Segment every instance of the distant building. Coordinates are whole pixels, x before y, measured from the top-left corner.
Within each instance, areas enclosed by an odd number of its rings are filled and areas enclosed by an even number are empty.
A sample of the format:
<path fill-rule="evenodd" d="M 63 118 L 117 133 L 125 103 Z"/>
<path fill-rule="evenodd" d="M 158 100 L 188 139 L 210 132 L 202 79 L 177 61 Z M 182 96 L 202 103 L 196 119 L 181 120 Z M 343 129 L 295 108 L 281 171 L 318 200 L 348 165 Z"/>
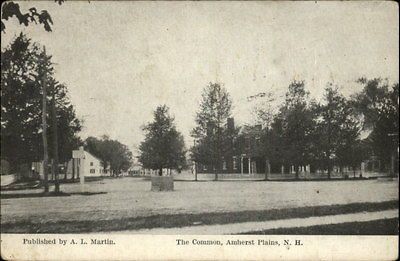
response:
<path fill-rule="evenodd" d="M 224 139 L 223 144 L 223 155 L 219 166 L 214 166 L 210 164 L 203 164 L 200 162 L 194 162 L 192 172 L 203 173 L 214 173 L 215 170 L 220 174 L 241 174 L 245 175 L 271 173 L 292 174 L 296 174 L 296 166 L 284 161 L 284 159 L 275 158 L 270 160 L 265 155 L 266 148 L 261 139 L 265 138 L 264 131 L 261 125 L 243 126 L 237 135 L 233 118 L 229 118 L 226 123 L 227 129 L 227 135 Z M 347 173 L 354 173 L 356 171 L 367 177 L 378 176 L 384 174 L 388 167 L 383 165 L 383 163 L 376 155 L 372 155 L 362 161 L 361 166 L 353 170 L 350 166 L 338 166 L 337 162 L 333 163 L 331 176 L 343 176 Z M 319 169 L 315 166 L 311 164 L 297 166 L 299 175 L 305 175 L 308 173 L 317 173 L 322 174 L 327 173 L 327 169 Z M 398 156 L 396 157 L 392 156 L 392 168 L 394 173 L 398 173 Z M 369 144 L 368 140 L 371 133 L 365 131 L 360 135 L 364 143 Z M 278 151 L 285 148 L 276 147 L 272 147 L 268 149 Z M 365 148 L 366 151 L 371 149 Z"/>
<path fill-rule="evenodd" d="M 132 176 L 139 175 L 144 175 L 144 171 L 143 167 L 139 164 L 132 164 L 132 165 L 128 170 L 128 174 Z"/>
<path fill-rule="evenodd" d="M 65 178 L 65 171 L 68 179 L 73 178 L 79 178 L 82 173 L 83 173 L 85 177 L 96 177 L 105 176 L 109 175 L 110 171 L 109 165 L 106 169 L 104 169 L 100 159 L 99 159 L 90 153 L 84 150 L 82 146 L 77 150 L 72 150 L 72 159 L 65 164 L 59 164 L 59 179 Z M 33 162 L 31 167 L 31 171 L 39 175 L 40 179 L 44 179 L 43 168 L 43 162 Z M 48 167 L 48 174 L 49 180 L 55 179 L 51 174 L 51 163 L 49 160 Z"/>
<path fill-rule="evenodd" d="M 67 174 L 75 174 L 76 177 L 79 177 L 82 172 L 85 177 L 97 177 L 102 176 L 109 175 L 110 172 L 109 167 L 106 169 L 104 169 L 103 165 L 100 159 L 99 159 L 90 153 L 84 150 L 82 146 L 77 150 L 73 150 L 72 155 L 72 159 L 68 162 L 67 167 Z"/>
<path fill-rule="evenodd" d="M 243 127 L 238 136 L 232 135 L 230 140 L 229 136 L 235 132 L 234 118 L 228 118 L 227 124 L 228 132 L 228 139 L 226 143 L 224 143 L 224 153 L 221 164 L 218 169 L 218 173 L 233 173 L 250 174 L 265 173 L 266 167 L 266 162 L 265 158 L 259 154 L 261 144 L 260 143 L 262 129 L 261 125 Z M 212 165 L 197 163 L 196 164 L 197 173 L 213 173 L 214 169 Z"/>

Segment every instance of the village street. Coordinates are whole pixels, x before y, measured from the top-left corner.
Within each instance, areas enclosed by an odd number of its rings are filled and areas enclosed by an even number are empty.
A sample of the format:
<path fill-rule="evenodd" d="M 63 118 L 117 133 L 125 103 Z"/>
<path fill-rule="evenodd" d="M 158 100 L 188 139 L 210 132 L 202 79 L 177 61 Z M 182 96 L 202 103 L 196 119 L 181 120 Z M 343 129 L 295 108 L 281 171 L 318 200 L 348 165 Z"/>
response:
<path fill-rule="evenodd" d="M 22 229 L 26 223 L 40 228 L 40 224 L 55 225 L 67 222 L 97 222 L 118 221 L 134 218 L 175 215 L 191 215 L 206 216 L 210 213 L 241 213 L 247 211 L 263 211 L 281 209 L 289 210 L 293 208 L 335 205 L 343 205 L 353 203 L 380 202 L 394 201 L 398 200 L 398 182 L 394 181 L 369 180 L 341 181 L 274 182 L 252 181 L 201 181 L 197 182 L 189 181 L 175 181 L 175 191 L 167 192 L 150 192 L 150 181 L 144 178 L 123 177 L 114 179 L 104 179 L 99 181 L 87 182 L 84 187 L 85 195 L 80 193 L 82 189 L 80 183 L 62 184 L 62 191 L 71 195 L 63 197 L 33 197 L 7 198 L 6 194 L 25 193 L 38 193 L 42 190 L 2 191 L 1 208 L 2 228 L 6 230 L 16 224 Z M 109 229 L 109 231 L 132 230 L 132 227 L 122 225 Z M 251 221 L 246 219 L 236 220 L 232 217 L 231 223 Z M 186 225 L 177 223 L 169 226 L 179 226 Z M 262 216 L 264 212 L 253 212 Z M 153 227 L 164 226 L 156 223 Z M 351 211 L 356 214 L 357 209 Z M 69 226 L 65 226 L 66 233 Z M 364 211 L 375 211 L 368 209 Z M 388 210 L 392 207 L 381 210 Z"/>

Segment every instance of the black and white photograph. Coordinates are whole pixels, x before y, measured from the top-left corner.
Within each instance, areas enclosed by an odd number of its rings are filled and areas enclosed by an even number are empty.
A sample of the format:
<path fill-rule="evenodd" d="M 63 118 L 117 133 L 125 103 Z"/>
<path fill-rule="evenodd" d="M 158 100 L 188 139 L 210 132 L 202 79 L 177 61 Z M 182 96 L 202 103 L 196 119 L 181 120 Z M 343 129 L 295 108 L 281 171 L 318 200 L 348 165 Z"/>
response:
<path fill-rule="evenodd" d="M 360 238 L 359 246 L 374 252 L 376 259 L 388 259 L 380 253 L 398 255 L 399 211 L 399 3 L 388 1 L 55 1 L 11 1 L 1 4 L 1 235 L 21 238 L 13 241 L 2 241 L 1 254 L 4 260 L 40 259 L 67 260 L 89 260 L 74 252 L 77 247 L 117 248 L 119 236 L 135 237 L 130 245 L 147 236 L 170 236 L 167 243 L 181 249 L 195 249 L 200 252 L 213 246 L 223 251 L 250 251 L 246 257 L 236 254 L 239 260 L 264 260 L 273 258 L 256 251 L 296 251 L 315 238 Z M 114 260 L 212 260 L 193 251 L 190 256 L 152 256 L 150 250 L 144 256 L 116 255 Z M 363 243 L 362 237 L 394 239 L 380 252 Z M 64 248 L 45 257 L 37 253 L 55 246 Z M 354 251 L 348 259 L 364 259 L 362 251 Z M 309 259 L 317 260 L 324 257 L 310 254 Z M 218 259 L 233 259 L 220 253 Z M 296 253 L 291 252 L 290 260 L 297 259 Z M 280 254 L 276 259 L 286 259 Z"/>

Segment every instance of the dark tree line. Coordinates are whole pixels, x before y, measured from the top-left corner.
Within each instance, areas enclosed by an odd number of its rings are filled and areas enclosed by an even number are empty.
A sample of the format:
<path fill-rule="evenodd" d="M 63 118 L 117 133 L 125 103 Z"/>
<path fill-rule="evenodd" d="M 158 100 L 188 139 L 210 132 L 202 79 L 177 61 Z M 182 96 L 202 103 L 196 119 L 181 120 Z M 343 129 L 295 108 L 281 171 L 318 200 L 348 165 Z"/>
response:
<path fill-rule="evenodd" d="M 274 114 L 270 107 L 258 108 L 259 123 L 265 126 L 260 132 L 257 139 L 252 147 L 254 153 L 277 165 L 289 167 L 293 166 L 298 179 L 301 166 L 311 165 L 311 171 L 320 170 L 326 171 L 330 179 L 333 167 L 337 166 L 341 170 L 345 167 L 351 167 L 354 171 L 360 167 L 361 162 L 373 155 L 383 162 L 381 171 L 389 171 L 394 157 L 397 157 L 399 124 L 398 89 L 398 84 L 390 86 L 380 79 L 361 79 L 357 82 L 363 85 L 363 89 L 349 98 L 340 93 L 339 88 L 330 83 L 326 86 L 323 98 L 320 102 L 311 99 L 305 87 L 305 81 L 294 81 L 289 85 L 284 102 Z M 196 141 L 192 149 L 192 157 L 194 161 L 205 165 L 212 166 L 215 174 L 221 169 L 223 158 L 233 158 L 225 152 L 230 151 L 237 154 L 244 149 L 237 146 L 230 149 L 229 144 L 240 139 L 244 140 L 247 133 L 237 130 L 227 136 L 228 128 L 226 123 L 229 116 L 232 104 L 227 91 L 218 84 L 211 84 L 204 89 L 201 103 L 196 118 L 196 128 L 191 132 Z M 361 138 L 364 133 L 369 133 L 368 138 Z"/>
<path fill-rule="evenodd" d="M 383 163 L 382 168 L 387 170 L 389 165 L 393 164 L 398 154 L 398 148 L 399 140 L 398 136 L 399 132 L 399 84 L 396 83 L 391 86 L 385 81 L 379 78 L 370 80 L 362 78 L 358 82 L 363 85 L 363 90 L 359 93 L 353 96 L 354 107 L 358 114 L 363 116 L 363 129 L 371 132 L 367 140 L 366 141 L 372 153 L 380 159 Z"/>
<path fill-rule="evenodd" d="M 318 102 L 309 98 L 305 88 L 305 82 L 294 82 L 289 86 L 285 102 L 274 117 L 271 126 L 264 131 L 264 156 L 273 159 L 280 159 L 282 165 L 293 165 L 298 178 L 299 166 L 312 165 L 313 169 L 326 170 L 330 179 L 333 166 L 338 166 L 341 171 L 343 167 L 359 168 L 361 162 L 373 155 L 377 156 L 383 162 L 382 171 L 388 171 L 390 167 L 390 160 L 393 153 L 398 148 L 398 143 L 393 137 L 398 137 L 398 96 L 398 83 L 390 87 L 379 79 L 361 79 L 357 81 L 364 86 L 362 91 L 348 98 L 344 97 L 339 91 L 338 87 L 328 82 L 322 101 Z M 372 132 L 366 139 L 361 139 L 361 133 Z"/>
<path fill-rule="evenodd" d="M 117 174 L 123 171 L 128 171 L 131 165 L 132 161 L 132 154 L 128 147 L 116 140 L 112 140 L 107 136 L 102 136 L 100 139 L 95 137 L 88 137 L 85 141 L 85 150 L 89 152 L 101 160 L 102 165 L 104 170 L 110 169 L 113 172 L 110 174 Z"/>
<path fill-rule="evenodd" d="M 72 150 L 82 143 L 77 134 L 81 129 L 81 123 L 76 117 L 74 108 L 69 99 L 66 85 L 58 82 L 55 78 L 53 64 L 51 60 L 51 55 L 46 54 L 40 45 L 33 42 L 21 33 L 8 47 L 1 51 L 1 157 L 9 162 L 13 171 L 17 171 L 19 165 L 42 160 L 43 150 L 42 136 L 43 128 L 42 123 L 43 85 L 46 84 L 46 102 L 49 109 L 55 99 L 56 121 L 57 128 L 53 128 L 52 111 L 47 109 L 47 136 L 50 142 L 54 139 L 54 130 L 57 129 L 58 151 L 59 162 L 64 162 L 70 159 Z M 49 157 L 54 158 L 54 146 L 48 146 Z"/>
<path fill-rule="evenodd" d="M 12 43 L 1 52 L 1 158 L 10 164 L 10 171 L 19 173 L 25 171 L 32 162 L 42 161 L 44 152 L 43 148 L 43 124 L 42 120 L 43 104 L 43 86 L 46 85 L 46 103 L 47 107 L 46 118 L 48 149 L 48 159 L 55 159 L 55 150 L 58 150 L 58 163 L 64 163 L 70 160 L 72 156 L 72 150 L 76 150 L 79 146 L 85 144 L 87 150 L 102 160 L 104 169 L 109 167 L 115 173 L 128 170 L 131 164 L 132 154 L 126 146 L 115 140 L 104 137 L 100 139 L 89 137 L 84 143 L 78 135 L 82 128 L 81 121 L 77 118 L 74 108 L 69 99 L 67 85 L 58 82 L 55 78 L 52 57 L 44 52 L 41 46 L 21 34 L 12 41 Z M 58 146 L 52 146 L 56 138 Z M 24 171 L 19 167 L 25 166 Z M 54 122 L 56 122 L 56 128 L 54 128 Z"/>

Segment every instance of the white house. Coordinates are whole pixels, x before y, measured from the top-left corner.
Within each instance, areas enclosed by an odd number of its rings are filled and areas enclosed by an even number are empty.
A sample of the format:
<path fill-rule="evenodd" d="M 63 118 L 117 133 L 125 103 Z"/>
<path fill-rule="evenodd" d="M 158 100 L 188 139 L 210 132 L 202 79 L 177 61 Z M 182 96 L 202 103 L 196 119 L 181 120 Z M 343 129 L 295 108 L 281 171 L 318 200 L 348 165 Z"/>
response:
<path fill-rule="evenodd" d="M 74 175 L 75 177 L 79 177 L 83 172 L 85 177 L 96 177 L 105 176 L 109 174 L 109 167 L 105 171 L 100 159 L 96 158 L 95 156 L 84 150 L 82 146 L 77 150 L 73 150 L 72 155 L 72 159 L 68 162 L 67 169 L 67 175 L 70 176 Z"/>
<path fill-rule="evenodd" d="M 84 177 L 95 177 L 106 176 L 110 174 L 109 166 L 105 171 L 102 165 L 101 160 L 97 158 L 88 152 L 83 149 L 83 147 L 80 147 L 79 150 L 73 150 L 72 155 L 72 159 L 67 163 L 66 170 L 67 175 L 68 179 L 73 178 L 79 178 L 81 173 L 84 173 Z M 44 179 L 43 168 L 43 162 L 32 162 L 31 170 L 39 175 L 41 179 Z M 49 180 L 55 179 L 51 174 L 51 162 L 49 162 L 48 167 Z M 62 168 L 66 168 L 64 164 L 60 164 L 61 170 L 59 170 L 60 175 L 59 177 L 60 179 L 64 177 L 63 173 Z"/>
<path fill-rule="evenodd" d="M 135 162 L 128 170 L 129 175 L 144 175 L 144 171 L 143 167 L 139 164 L 135 164 Z"/>

